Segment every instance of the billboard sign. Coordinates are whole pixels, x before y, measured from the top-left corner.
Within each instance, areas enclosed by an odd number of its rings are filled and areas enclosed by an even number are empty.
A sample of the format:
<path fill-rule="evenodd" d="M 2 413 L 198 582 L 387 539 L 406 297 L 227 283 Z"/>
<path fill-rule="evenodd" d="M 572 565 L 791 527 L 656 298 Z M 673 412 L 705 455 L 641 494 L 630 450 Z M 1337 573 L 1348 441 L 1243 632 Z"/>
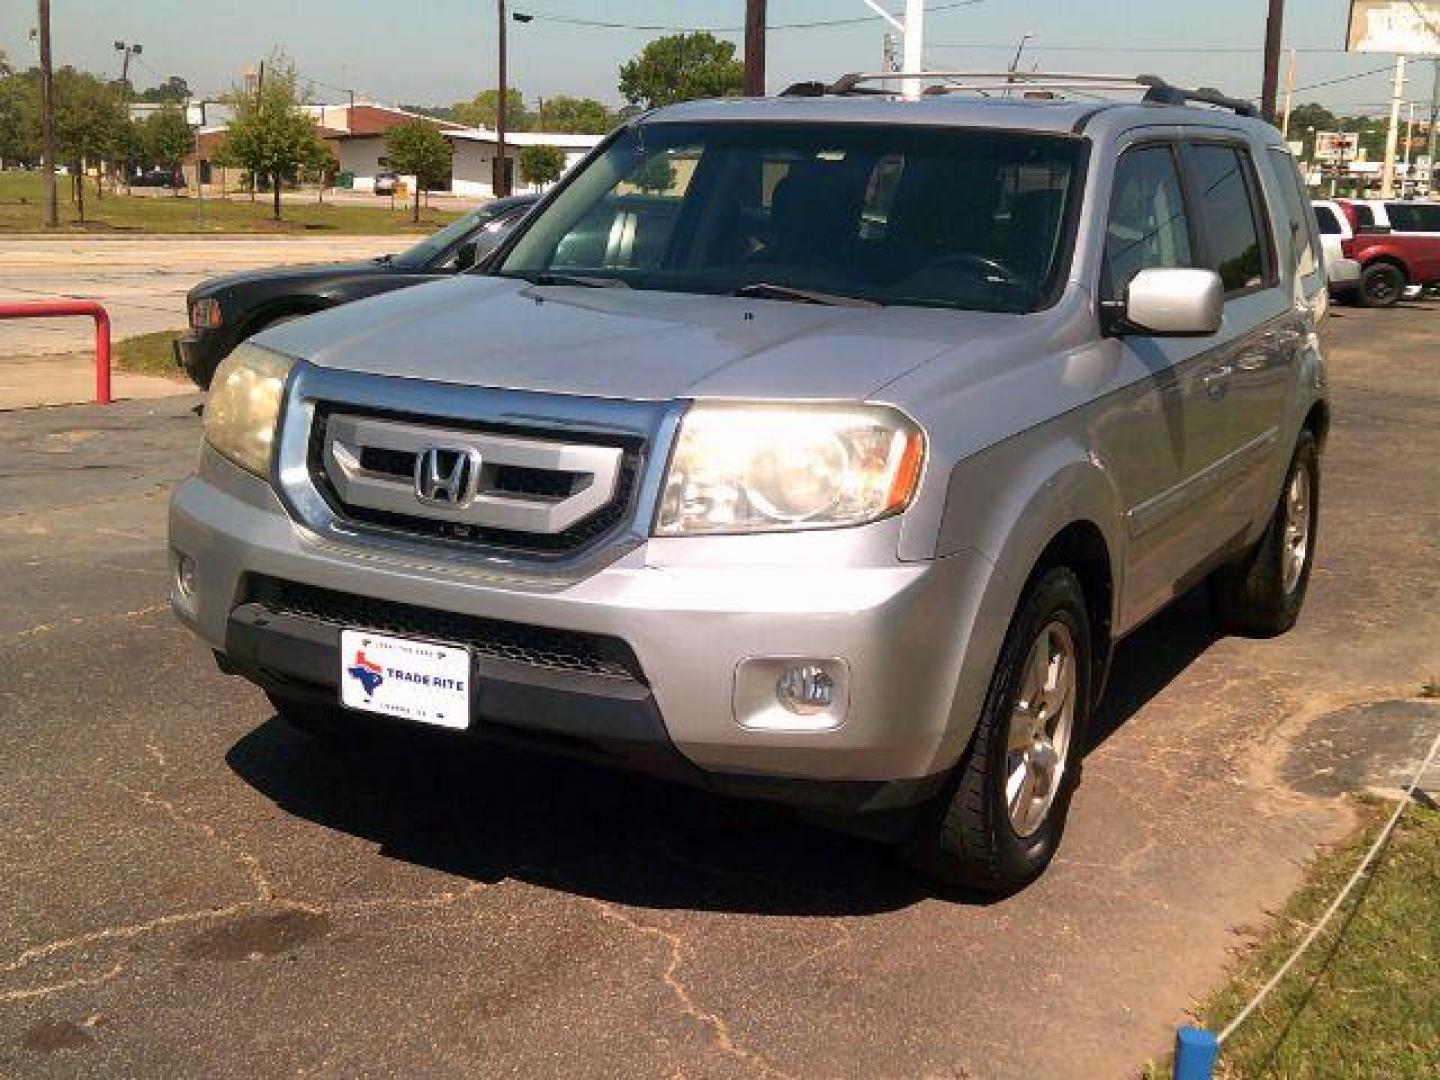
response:
<path fill-rule="evenodd" d="M 1425 55 L 1440 55 L 1440 0 L 1351 0 L 1346 47 L 1348 51 L 1396 54 Z"/>
<path fill-rule="evenodd" d="M 1359 136 L 1354 133 L 1322 132 L 1315 134 L 1315 157 L 1319 160 L 1338 163 L 1353 159 L 1357 156 Z"/>

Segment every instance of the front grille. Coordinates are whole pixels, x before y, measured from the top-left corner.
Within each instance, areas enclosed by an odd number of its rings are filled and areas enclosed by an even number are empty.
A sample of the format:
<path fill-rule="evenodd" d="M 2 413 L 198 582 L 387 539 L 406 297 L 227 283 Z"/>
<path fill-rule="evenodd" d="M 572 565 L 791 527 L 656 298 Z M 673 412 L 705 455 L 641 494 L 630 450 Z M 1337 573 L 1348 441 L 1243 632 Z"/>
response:
<path fill-rule="evenodd" d="M 257 575 L 250 580 L 247 598 L 275 613 L 309 618 L 343 627 L 462 645 L 478 656 L 566 672 L 645 681 L 638 659 L 625 641 L 609 636 L 541 627 L 435 610 L 341 592 Z"/>
<path fill-rule="evenodd" d="M 347 407 L 342 408 L 344 417 L 366 417 L 431 428 L 442 441 L 447 433 L 490 434 L 527 440 L 534 446 L 616 447 L 621 453 L 612 497 L 599 508 L 559 531 L 526 531 L 429 515 L 417 503 L 414 513 L 346 501 L 326 466 L 326 447 L 332 418 L 340 414 L 339 407 L 320 402 L 315 411 L 308 450 L 308 463 L 311 480 L 334 514 L 343 521 L 372 526 L 461 547 L 543 559 L 563 557 L 585 550 L 621 528 L 634 515 L 647 448 L 642 438 L 604 433 L 578 434 L 504 425 L 474 424 Z M 528 501 L 531 505 L 558 504 L 583 493 L 593 481 L 587 473 L 498 462 L 484 468 L 485 487 L 492 496 Z M 358 467 L 373 475 L 409 485 L 416 473 L 416 452 L 369 445 L 359 453 Z"/>

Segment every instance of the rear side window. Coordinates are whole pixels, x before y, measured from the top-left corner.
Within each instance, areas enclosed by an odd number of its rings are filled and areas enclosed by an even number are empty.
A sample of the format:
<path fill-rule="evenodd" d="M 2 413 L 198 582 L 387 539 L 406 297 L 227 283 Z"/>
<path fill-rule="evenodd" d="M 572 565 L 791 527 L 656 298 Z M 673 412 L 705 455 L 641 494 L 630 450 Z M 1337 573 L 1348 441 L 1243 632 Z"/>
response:
<path fill-rule="evenodd" d="M 1312 210 L 1301 186 L 1301 177 L 1289 152 L 1271 150 L 1269 160 L 1276 177 L 1283 207 L 1286 239 L 1286 253 L 1297 275 L 1303 278 L 1314 274 L 1320 265 L 1320 257 L 1316 249 L 1316 240 L 1310 224 Z"/>
<path fill-rule="evenodd" d="M 1107 291 L 1111 298 L 1120 298 L 1132 278 L 1143 269 L 1193 266 L 1190 226 L 1174 156 L 1170 146 L 1156 145 L 1127 150 L 1117 162 L 1105 246 Z"/>
<path fill-rule="evenodd" d="M 1360 203 L 1352 204 L 1355 216 L 1355 223 L 1357 228 L 1373 228 L 1376 224 L 1373 210 L 1370 206 Z"/>
<path fill-rule="evenodd" d="M 1195 183 L 1201 204 L 1210 268 L 1220 276 L 1228 293 L 1265 285 L 1265 262 L 1260 229 L 1251 195 L 1247 164 L 1248 155 L 1232 147 L 1215 145 L 1196 145 L 1191 150 Z"/>
<path fill-rule="evenodd" d="M 1431 206 L 1401 203 L 1386 203 L 1386 209 L 1392 228 L 1397 231 L 1408 232 L 1440 232 L 1440 205 Z"/>
<path fill-rule="evenodd" d="M 1314 206 L 1314 211 L 1321 235 L 1342 235 L 1343 231 L 1339 221 L 1333 209 L 1327 206 Z"/>

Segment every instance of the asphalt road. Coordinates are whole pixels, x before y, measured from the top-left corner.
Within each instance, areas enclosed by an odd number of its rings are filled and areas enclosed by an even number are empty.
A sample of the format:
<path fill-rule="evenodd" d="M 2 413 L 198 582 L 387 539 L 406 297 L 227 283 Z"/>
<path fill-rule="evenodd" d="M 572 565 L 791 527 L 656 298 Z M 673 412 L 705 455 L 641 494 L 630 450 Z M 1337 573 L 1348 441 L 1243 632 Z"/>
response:
<path fill-rule="evenodd" d="M 318 238 L 246 236 L 119 236 L 33 237 L 0 235 L 0 303 L 67 297 L 98 300 L 107 306 L 115 340 L 155 331 L 181 329 L 185 326 L 184 294 L 198 282 L 223 273 L 275 265 L 366 258 L 400 249 L 416 242 L 415 236 L 347 236 Z M 93 329 L 87 319 L 0 321 L 0 357 L 69 352 L 93 347 Z"/>
<path fill-rule="evenodd" d="M 275 720 L 260 694 L 220 674 L 164 607 L 166 491 L 194 461 L 195 398 L 9 413 L 0 429 L 0 1074 L 35 1076 L 460 1075 L 946 1077 L 1126 1076 L 1167 1047 L 1174 1026 L 1299 880 L 1303 859 L 1351 822 L 1338 791 L 1391 782 L 1440 723 L 1440 714 L 1414 697 L 1440 669 L 1440 503 L 1433 464 L 1440 454 L 1440 306 L 1343 313 L 1334 323 L 1335 426 L 1325 464 L 1323 525 L 1309 605 L 1296 632 L 1268 643 L 1217 636 L 1198 596 L 1151 623 L 1124 646 L 1061 856 L 1038 885 L 998 905 L 935 896 L 873 847 L 802 824 L 778 809 L 725 801 L 629 776 L 418 737 L 330 755 Z"/>

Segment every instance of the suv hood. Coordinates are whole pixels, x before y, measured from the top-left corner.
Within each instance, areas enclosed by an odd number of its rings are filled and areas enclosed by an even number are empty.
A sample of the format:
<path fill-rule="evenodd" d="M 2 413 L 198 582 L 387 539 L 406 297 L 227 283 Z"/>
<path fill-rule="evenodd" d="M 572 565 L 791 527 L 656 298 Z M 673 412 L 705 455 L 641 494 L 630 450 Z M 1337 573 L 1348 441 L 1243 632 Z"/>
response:
<path fill-rule="evenodd" d="M 863 398 L 962 341 L 993 337 L 1013 316 L 908 308 L 858 308 L 624 289 L 534 285 L 510 279 L 465 275 L 337 308 L 263 332 L 255 343 L 325 367 L 467 385 L 633 399 L 700 397 Z"/>
<path fill-rule="evenodd" d="M 318 264 L 301 264 L 235 272 L 208 279 L 190 292 L 191 297 L 209 297 L 232 289 L 253 286 L 259 284 L 293 286 L 321 280 L 395 272 L 391 265 L 368 259 L 360 261 Z"/>

